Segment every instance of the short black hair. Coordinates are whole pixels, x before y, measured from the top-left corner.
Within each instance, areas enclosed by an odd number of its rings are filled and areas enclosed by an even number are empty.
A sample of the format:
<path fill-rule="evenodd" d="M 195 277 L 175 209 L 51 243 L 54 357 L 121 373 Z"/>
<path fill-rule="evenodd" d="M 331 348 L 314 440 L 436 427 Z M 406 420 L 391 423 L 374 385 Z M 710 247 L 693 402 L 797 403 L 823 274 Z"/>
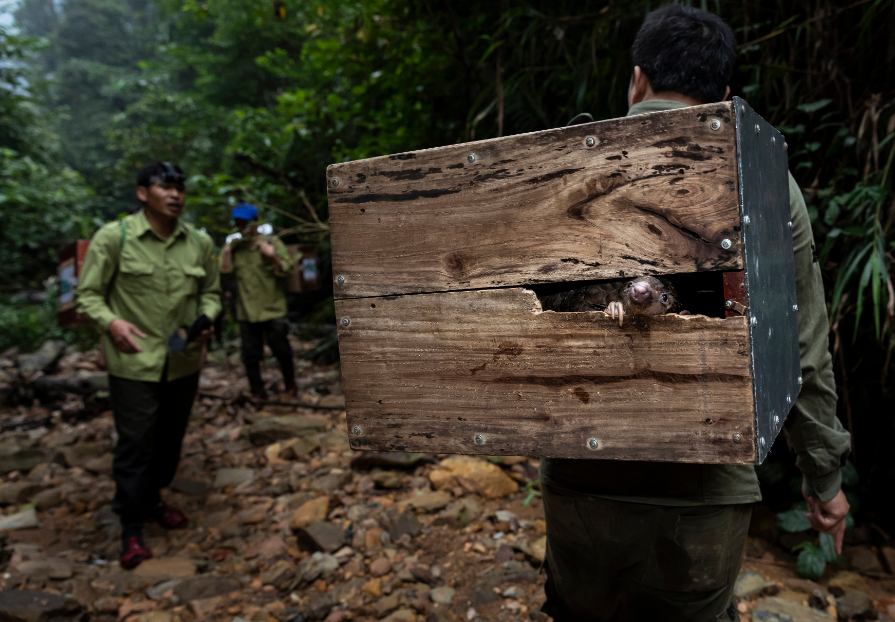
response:
<path fill-rule="evenodd" d="M 703 103 L 723 101 L 730 80 L 736 55 L 736 41 L 732 30 L 722 19 L 713 14 L 694 7 L 668 4 L 648 14 L 635 39 L 632 50 L 634 66 L 639 66 L 648 79 L 654 92 L 674 91 Z"/>
<path fill-rule="evenodd" d="M 180 167 L 169 162 L 156 162 L 143 168 L 139 173 L 137 179 L 137 186 L 150 187 L 157 182 L 174 183 L 184 184 L 186 176 Z"/>

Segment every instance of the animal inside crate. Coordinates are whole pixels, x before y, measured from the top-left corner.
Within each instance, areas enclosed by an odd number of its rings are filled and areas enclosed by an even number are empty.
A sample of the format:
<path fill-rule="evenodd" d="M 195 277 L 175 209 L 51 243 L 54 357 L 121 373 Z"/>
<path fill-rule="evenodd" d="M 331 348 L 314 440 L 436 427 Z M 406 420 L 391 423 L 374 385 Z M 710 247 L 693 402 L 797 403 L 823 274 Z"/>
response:
<path fill-rule="evenodd" d="M 724 102 L 332 165 L 327 170 L 337 317 L 351 447 L 359 449 L 717 463 L 762 463 L 799 391 L 800 369 L 786 154 L 783 137 L 739 98 Z M 683 306 L 693 314 L 627 318 L 623 326 L 603 312 L 543 312 L 537 293 L 589 281 L 662 274 L 678 280 Z"/>

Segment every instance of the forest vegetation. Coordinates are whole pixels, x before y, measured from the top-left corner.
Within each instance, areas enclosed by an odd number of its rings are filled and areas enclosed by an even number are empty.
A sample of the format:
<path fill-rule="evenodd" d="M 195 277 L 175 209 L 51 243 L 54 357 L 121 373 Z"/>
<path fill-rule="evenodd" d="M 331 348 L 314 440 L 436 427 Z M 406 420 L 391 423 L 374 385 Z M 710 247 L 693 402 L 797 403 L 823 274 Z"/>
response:
<path fill-rule="evenodd" d="M 655 0 L 457 2 L 450 0 L 20 0 L 13 27 L 0 34 L 0 287 L 0 346 L 33 347 L 58 330 L 52 323 L 52 297 L 41 306 L 26 304 L 54 273 L 55 253 L 68 241 L 89 236 L 101 222 L 131 210 L 135 170 L 153 160 L 176 160 L 189 174 L 189 218 L 221 241 L 229 230 L 229 208 L 242 199 L 258 205 L 278 232 L 329 248 L 324 169 L 330 163 L 561 126 L 581 111 L 600 119 L 624 116 L 631 66 L 630 45 L 646 13 L 662 4 Z M 740 53 L 731 89 L 786 135 L 790 166 L 807 200 L 825 278 L 842 421 L 854 433 L 852 459 L 876 510 L 894 516 L 895 465 L 890 448 L 895 442 L 895 292 L 892 275 L 895 246 L 895 2 L 891 0 L 748 0 L 696 0 L 690 3 L 721 14 L 735 30 Z M 763 477 L 782 479 L 771 464 Z"/>

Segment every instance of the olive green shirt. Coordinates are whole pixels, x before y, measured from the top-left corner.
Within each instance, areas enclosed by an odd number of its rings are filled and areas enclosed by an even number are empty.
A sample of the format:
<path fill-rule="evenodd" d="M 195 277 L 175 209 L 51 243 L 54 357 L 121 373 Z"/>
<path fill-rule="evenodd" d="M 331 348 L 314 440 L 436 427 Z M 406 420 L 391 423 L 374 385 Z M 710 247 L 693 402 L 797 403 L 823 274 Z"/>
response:
<path fill-rule="evenodd" d="M 292 269 L 292 261 L 283 242 L 277 238 L 270 240 L 282 265 L 281 270 L 271 261 L 264 258 L 258 245 L 263 239 L 253 240 L 241 240 L 233 242 L 231 269 L 222 273 L 235 273 L 238 291 L 237 308 L 237 320 L 254 323 L 267 321 L 285 316 L 287 312 L 287 304 L 285 292 L 285 279 Z"/>
<path fill-rule="evenodd" d="M 789 190 L 793 235 L 800 353 L 803 383 L 800 393 L 784 425 L 784 434 L 796 457 L 796 464 L 803 474 L 804 486 L 811 496 L 827 502 L 838 493 L 841 482 L 840 470 L 850 452 L 850 435 L 843 428 L 836 415 L 837 398 L 828 339 L 829 328 L 822 281 L 811 226 L 804 199 L 794 179 L 789 175 Z M 717 465 L 597 460 L 545 459 L 541 461 L 541 480 L 560 489 L 613 499 L 658 505 L 684 506 L 752 503 L 762 499 L 754 467 L 747 465 Z M 682 103 L 664 100 L 650 100 L 632 106 L 628 116 L 687 107 Z"/>
<path fill-rule="evenodd" d="M 122 224 L 118 221 L 106 224 L 94 235 L 84 261 L 76 293 L 77 310 L 94 323 L 104 334 L 113 320 L 122 319 L 133 324 L 145 334 L 145 338 L 133 337 L 143 352 L 126 355 L 118 351 L 108 337 L 101 341 L 109 375 L 134 380 L 159 382 L 167 360 L 167 380 L 173 380 L 197 372 L 201 365 L 202 344 L 192 343 L 179 353 L 168 352 L 168 338 L 179 326 L 190 325 L 202 314 L 214 319 L 221 310 L 219 271 L 212 240 L 208 235 L 181 221 L 167 241 L 163 239 L 152 229 L 142 210 L 124 218 L 126 239 L 122 240 Z"/>

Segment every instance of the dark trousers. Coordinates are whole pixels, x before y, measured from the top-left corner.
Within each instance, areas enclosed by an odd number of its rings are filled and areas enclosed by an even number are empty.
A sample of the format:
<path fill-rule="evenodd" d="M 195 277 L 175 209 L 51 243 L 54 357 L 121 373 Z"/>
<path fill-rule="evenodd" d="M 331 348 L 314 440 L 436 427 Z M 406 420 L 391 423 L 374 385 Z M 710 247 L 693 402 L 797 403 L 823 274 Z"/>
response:
<path fill-rule="evenodd" d="M 718 622 L 739 619 L 736 608 L 731 609 L 731 594 L 742 563 L 751 513 L 751 505 L 676 507 L 639 504 L 568 493 L 542 485 L 547 528 L 546 586 L 547 601 L 542 610 L 559 622 L 638 622 L 646 620 L 661 620 L 665 622 Z"/>
<path fill-rule="evenodd" d="M 289 327 L 285 318 L 277 318 L 268 321 L 253 323 L 246 321 L 239 321 L 240 327 L 242 358 L 250 385 L 250 389 L 253 394 L 261 394 L 266 393 L 260 370 L 260 363 L 263 358 L 264 337 L 266 333 L 268 345 L 279 363 L 283 375 L 284 383 L 288 385 L 293 384 L 295 375 L 292 350 L 288 339 Z"/>
<path fill-rule="evenodd" d="M 197 373 L 172 381 L 152 382 L 131 380 L 109 375 L 110 397 L 118 438 L 113 465 L 113 474 L 116 484 L 116 492 L 113 502 L 113 510 L 120 516 L 123 526 L 142 523 L 148 510 L 160 501 L 159 491 L 170 484 L 178 467 L 183 439 L 198 386 L 199 377 Z"/>

